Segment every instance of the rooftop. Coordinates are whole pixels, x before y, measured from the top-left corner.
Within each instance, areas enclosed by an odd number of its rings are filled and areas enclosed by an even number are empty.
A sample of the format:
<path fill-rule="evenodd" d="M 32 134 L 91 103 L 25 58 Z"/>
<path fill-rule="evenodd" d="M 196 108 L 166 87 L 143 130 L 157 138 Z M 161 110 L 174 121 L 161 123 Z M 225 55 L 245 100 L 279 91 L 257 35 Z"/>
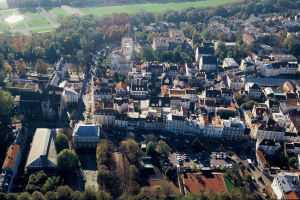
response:
<path fill-rule="evenodd" d="M 100 129 L 99 125 L 93 124 L 76 124 L 74 130 L 73 136 L 100 136 Z"/>

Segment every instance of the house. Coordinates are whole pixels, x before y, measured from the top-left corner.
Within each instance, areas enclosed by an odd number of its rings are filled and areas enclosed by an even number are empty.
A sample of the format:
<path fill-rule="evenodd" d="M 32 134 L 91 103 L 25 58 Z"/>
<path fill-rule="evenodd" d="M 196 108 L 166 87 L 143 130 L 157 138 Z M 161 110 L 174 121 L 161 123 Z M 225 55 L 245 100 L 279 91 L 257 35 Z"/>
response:
<path fill-rule="evenodd" d="M 262 173 L 268 176 L 270 175 L 269 169 L 270 171 L 270 166 L 266 159 L 265 158 L 263 151 L 262 151 L 258 149 L 256 151 L 256 158 L 258 165 L 258 167 Z"/>
<path fill-rule="evenodd" d="M 271 187 L 273 191 L 277 198 L 278 199 L 299 199 L 300 197 L 299 192 L 300 194 L 299 176 L 295 173 L 285 172 L 281 172 L 277 174 L 277 175 L 273 180 Z"/>
<path fill-rule="evenodd" d="M 141 72 L 143 67 L 145 66 L 145 62 L 132 61 L 132 65 L 133 67 L 132 72 Z"/>
<path fill-rule="evenodd" d="M 114 106 L 114 108 L 118 114 L 119 113 L 128 112 L 131 104 L 130 103 L 129 99 L 127 98 L 114 98 L 113 102 Z M 133 106 L 132 107 L 133 109 Z"/>
<path fill-rule="evenodd" d="M 262 139 L 258 139 L 256 142 L 256 149 L 259 150 L 265 154 L 269 156 L 274 156 L 275 153 L 279 151 L 280 147 L 280 144 L 279 143 L 275 143 L 275 141 L 274 140 Z"/>
<path fill-rule="evenodd" d="M 256 40 L 251 36 L 247 33 L 244 33 L 243 36 L 243 40 L 245 44 L 250 46 L 255 47 L 256 45 Z"/>
<path fill-rule="evenodd" d="M 263 65 L 260 70 L 260 74 L 266 77 L 279 76 L 277 75 L 288 74 L 296 74 L 298 71 L 298 63 L 296 62 L 290 62 L 282 61 L 280 62 L 274 62 L 271 64 Z"/>
<path fill-rule="evenodd" d="M 204 56 L 213 56 L 214 54 L 214 49 L 211 47 L 197 47 L 195 55 L 195 58 L 196 62 L 199 62 L 201 57 Z"/>
<path fill-rule="evenodd" d="M 233 118 L 231 117 L 227 120 L 223 120 L 222 125 L 223 123 L 223 132 L 222 137 L 226 137 L 229 140 L 235 139 L 236 140 L 241 140 L 244 136 L 245 127 L 244 122 L 239 120 L 239 118 Z"/>
<path fill-rule="evenodd" d="M 99 99 L 103 101 L 111 101 L 112 99 L 112 91 L 111 89 L 107 89 L 99 88 L 95 90 L 94 93 L 94 99 L 97 100 Z"/>
<path fill-rule="evenodd" d="M 220 102 L 221 98 L 222 94 L 221 96 L 221 91 L 217 90 L 205 90 L 205 100 L 214 100 L 218 103 Z"/>
<path fill-rule="evenodd" d="M 76 103 L 77 104 L 79 100 L 79 94 L 73 89 L 65 89 L 63 93 L 63 96 L 65 100 L 65 103 L 68 104 Z"/>
<path fill-rule="evenodd" d="M 216 111 L 216 106 L 217 108 L 216 103 L 216 101 L 214 100 L 205 100 L 205 101 L 204 105 L 207 112 L 209 114 L 215 115 Z"/>
<path fill-rule="evenodd" d="M 171 106 L 171 98 L 169 97 L 152 97 L 152 95 L 149 99 L 149 109 L 156 110 L 158 115 L 160 115 L 160 114 L 163 110 L 163 108 L 170 108 Z"/>
<path fill-rule="evenodd" d="M 227 74 L 230 73 L 231 73 L 235 72 L 239 70 L 239 66 L 236 61 L 232 58 L 225 58 L 223 62 L 222 68 L 223 67 Z"/>
<path fill-rule="evenodd" d="M 165 51 L 171 50 L 172 51 L 179 45 L 183 49 L 185 49 L 187 46 L 186 38 L 182 30 L 172 29 L 169 31 L 170 37 L 153 37 L 153 41 L 152 48 L 155 50 L 161 49 Z"/>
<path fill-rule="evenodd" d="M 114 75 L 116 73 L 119 75 L 127 76 L 127 74 L 133 70 L 133 65 L 131 64 L 125 64 L 126 62 L 125 60 L 125 63 L 119 64 L 114 63 L 110 64 L 109 69 L 110 73 L 108 74 Z"/>
<path fill-rule="evenodd" d="M 54 175 L 56 174 L 57 166 L 57 153 L 56 148 L 54 142 L 55 138 L 59 132 L 61 130 L 59 129 L 55 129 L 37 128 L 32 141 L 30 150 L 25 167 L 25 169 L 29 175 L 30 174 L 43 170 L 47 175 Z"/>
<path fill-rule="evenodd" d="M 122 82 L 120 82 L 116 84 L 115 89 L 117 95 L 125 95 L 127 92 L 127 86 Z"/>
<path fill-rule="evenodd" d="M 215 78 L 214 74 L 205 74 L 205 83 L 208 85 L 214 85 L 214 82 Z"/>
<path fill-rule="evenodd" d="M 131 85 L 131 89 L 130 91 L 131 95 L 132 95 L 136 98 L 145 98 L 146 96 L 147 94 L 148 96 L 148 88 L 147 84 L 143 84 L 145 85 Z"/>
<path fill-rule="evenodd" d="M 269 109 L 271 113 L 279 113 L 280 109 L 280 102 L 278 100 L 274 99 L 267 99 L 267 101 L 265 103 Z"/>
<path fill-rule="evenodd" d="M 17 173 L 18 169 L 21 159 L 22 152 L 20 148 L 20 145 L 16 144 L 11 144 L 13 145 L 10 145 L 7 151 L 6 156 L 3 163 L 2 170 L 2 174 L 7 174 L 6 176 L 4 179 L 6 178 L 8 181 L 7 185 L 5 182 L 5 180 L 3 186 L 4 185 L 6 186 L 5 191 L 5 192 L 8 193 L 11 191 L 11 186 L 13 185 L 13 181 Z M 1 182 L 0 184 L 1 186 Z"/>
<path fill-rule="evenodd" d="M 277 86 L 283 86 L 283 84 L 287 81 L 288 81 L 293 85 L 294 85 L 293 81 L 290 79 L 284 79 L 268 78 L 245 78 L 245 83 L 255 83 L 259 85 L 260 86 L 275 87 L 275 86 L 279 87 Z"/>
<path fill-rule="evenodd" d="M 202 56 L 204 57 L 200 57 L 199 66 L 199 70 L 203 70 L 209 73 L 210 72 L 215 72 L 217 69 L 218 60 L 217 57 L 211 56 Z"/>
<path fill-rule="evenodd" d="M 77 147 L 82 148 L 88 147 L 89 148 L 95 148 L 99 142 L 100 140 L 100 129 L 99 125 L 88 123 L 84 123 L 86 124 L 76 124 L 73 131 L 73 140 Z"/>
<path fill-rule="evenodd" d="M 294 87 L 289 83 L 291 82 L 286 81 L 283 86 L 283 89 L 288 92 L 294 92 Z"/>
<path fill-rule="evenodd" d="M 241 78 L 237 76 L 233 76 L 232 74 L 228 74 L 227 77 L 227 83 L 229 88 L 235 90 L 235 91 L 239 91 L 243 89 L 242 88 L 244 87 L 244 82 Z"/>
<path fill-rule="evenodd" d="M 127 60 L 125 55 L 123 55 L 123 53 L 119 51 L 115 51 L 111 53 L 109 57 L 110 57 L 111 63 L 112 66 L 121 64 L 125 64 Z M 112 68 L 110 65 L 110 69 L 112 70 Z M 119 74 L 118 71 L 117 73 Z M 112 73 L 114 73 L 113 71 Z"/>
<path fill-rule="evenodd" d="M 172 113 L 170 113 L 170 114 L 166 116 L 166 131 L 168 131 L 175 134 L 183 134 L 185 130 L 185 119 L 188 117 L 184 116 L 176 115 L 172 115 Z"/>
<path fill-rule="evenodd" d="M 112 109 L 105 109 L 97 107 L 96 108 L 95 106 L 93 115 L 94 119 L 94 123 L 102 125 L 100 126 L 104 128 L 110 127 L 113 127 L 115 122 L 115 120 L 116 110 Z M 96 104 L 95 105 L 96 107 Z"/>
<path fill-rule="evenodd" d="M 150 72 L 129 72 L 128 75 L 129 81 L 130 79 L 131 84 L 136 85 L 142 85 L 147 84 L 150 80 L 151 82 L 152 73 Z"/>
<path fill-rule="evenodd" d="M 255 83 L 247 83 L 245 87 L 245 91 L 248 91 L 248 98 L 256 99 L 260 99 L 261 97 L 262 91 L 259 85 Z"/>

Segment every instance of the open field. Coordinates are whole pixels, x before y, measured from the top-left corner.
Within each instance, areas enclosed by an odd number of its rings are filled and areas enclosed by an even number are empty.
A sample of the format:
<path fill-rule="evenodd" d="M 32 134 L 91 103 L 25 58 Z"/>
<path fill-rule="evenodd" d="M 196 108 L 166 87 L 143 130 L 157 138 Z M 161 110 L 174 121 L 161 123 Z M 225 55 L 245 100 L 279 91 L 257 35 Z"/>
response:
<path fill-rule="evenodd" d="M 51 31 L 57 29 L 55 27 L 51 27 L 50 28 L 46 28 L 34 29 L 28 31 L 30 32 L 40 32 Z"/>
<path fill-rule="evenodd" d="M 235 188 L 236 188 L 232 182 L 225 176 L 223 176 L 226 187 L 228 191 L 228 192 Z"/>
<path fill-rule="evenodd" d="M 121 6 L 101 7 L 77 8 L 80 10 L 85 14 L 87 15 L 91 14 L 100 16 L 106 14 L 118 13 L 125 12 L 132 14 L 133 13 L 137 13 L 139 10 L 144 9 L 147 11 L 152 12 L 160 12 L 164 11 L 168 9 L 176 10 L 180 10 L 184 8 L 193 7 L 200 7 L 215 6 L 237 1 L 239 0 L 222 0 L 224 1 L 216 0 L 207 0 L 205 1 L 184 2 L 182 3 L 151 3 L 147 4 L 125 5 Z"/>
<path fill-rule="evenodd" d="M 21 28 L 26 27 L 25 23 L 20 23 L 22 24 L 13 24 L 12 27 L 15 28 Z"/>
<path fill-rule="evenodd" d="M 61 14 L 65 17 L 68 16 L 69 16 L 69 14 L 61 8 L 54 8 L 50 10 L 57 16 Z"/>
<path fill-rule="evenodd" d="M 11 26 L 4 24 L 0 24 L 0 30 L 10 29 L 8 28 Z"/>
<path fill-rule="evenodd" d="M 0 9 L 8 9 L 8 5 L 0 5 Z"/>
<path fill-rule="evenodd" d="M 58 23 L 57 18 L 50 18 L 51 21 L 55 24 L 59 24 L 59 21 Z"/>
<path fill-rule="evenodd" d="M 18 14 L 20 13 L 17 11 L 3 11 L 3 14 L 6 15 L 13 15 L 13 13 Z"/>
<path fill-rule="evenodd" d="M 48 23 L 48 20 L 40 18 L 41 19 L 33 19 L 26 23 L 28 26 L 32 25 L 30 26 L 35 26 L 48 25 L 49 21 Z"/>

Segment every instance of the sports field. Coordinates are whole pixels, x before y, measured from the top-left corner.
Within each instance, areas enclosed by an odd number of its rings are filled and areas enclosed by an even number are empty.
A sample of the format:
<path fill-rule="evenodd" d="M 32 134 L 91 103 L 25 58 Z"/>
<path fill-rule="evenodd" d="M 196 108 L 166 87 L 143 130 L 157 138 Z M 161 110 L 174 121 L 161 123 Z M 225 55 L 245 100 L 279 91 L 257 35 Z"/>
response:
<path fill-rule="evenodd" d="M 101 7 L 77 8 L 80 10 L 85 14 L 87 15 L 91 14 L 100 16 L 106 14 L 119 13 L 124 12 L 131 13 L 129 14 L 135 13 L 142 9 L 146 10 L 150 12 L 160 12 L 164 11 L 168 9 L 176 10 L 180 10 L 184 8 L 193 7 L 200 7 L 215 6 L 225 4 L 231 2 L 240 1 L 238 0 L 207 0 L 205 1 L 195 1 L 191 2 L 175 3 L 151 3 L 147 4 L 125 5 L 121 6 Z"/>

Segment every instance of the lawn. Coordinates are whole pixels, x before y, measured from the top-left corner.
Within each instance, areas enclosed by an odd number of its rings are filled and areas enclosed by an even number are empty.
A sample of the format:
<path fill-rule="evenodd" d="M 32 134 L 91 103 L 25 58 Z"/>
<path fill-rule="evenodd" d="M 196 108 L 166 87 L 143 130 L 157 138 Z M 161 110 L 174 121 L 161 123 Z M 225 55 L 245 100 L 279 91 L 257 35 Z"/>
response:
<path fill-rule="evenodd" d="M 44 13 L 49 13 L 51 11 L 47 9 L 49 8 L 44 9 L 46 8 L 42 8 L 40 11 Z"/>
<path fill-rule="evenodd" d="M 16 84 L 13 86 L 11 82 L 7 82 L 6 85 L 6 87 L 11 87 L 20 88 L 24 88 L 25 85 L 23 84 Z"/>
<path fill-rule="evenodd" d="M 235 188 L 236 188 L 232 182 L 225 176 L 223 176 L 227 190 L 228 192 Z"/>
<path fill-rule="evenodd" d="M 208 0 L 204 1 L 185 2 L 181 3 L 151 3 L 147 4 L 125 5 L 121 6 L 101 7 L 77 8 L 87 15 L 91 14 L 100 16 L 106 14 L 118 13 L 125 12 L 132 14 L 133 13 L 137 13 L 139 10 L 144 9 L 150 12 L 160 12 L 164 11 L 168 9 L 176 10 L 180 10 L 184 8 L 193 7 L 200 7 L 215 6 L 228 3 L 231 2 L 240 1 L 238 0 Z"/>
<path fill-rule="evenodd" d="M 39 11 L 37 9 L 33 8 L 34 9 L 21 9 L 18 11 L 22 14 L 30 14 L 28 15 L 33 14 L 39 14 Z"/>
<path fill-rule="evenodd" d="M 30 13 L 29 14 L 32 18 L 33 19 L 42 19 L 43 17 L 43 15 L 38 14 L 34 14 Z"/>
<path fill-rule="evenodd" d="M 64 16 L 64 17 L 69 16 L 69 14 L 61 8 L 54 8 L 50 10 L 57 16 L 60 15 L 60 14 Z"/>
<path fill-rule="evenodd" d="M 25 23 L 20 23 L 22 24 L 13 24 L 12 27 L 15 28 L 21 28 L 26 27 Z"/>
<path fill-rule="evenodd" d="M 0 9 L 8 9 L 8 5 L 0 5 Z"/>
<path fill-rule="evenodd" d="M 47 19 L 41 19 L 43 18 L 39 19 L 33 19 L 26 23 L 28 26 L 32 25 L 30 26 L 35 26 L 48 25 L 48 23 L 49 23 Z"/>
<path fill-rule="evenodd" d="M 0 24 L 0 30 L 10 29 L 9 28 L 11 27 L 8 25 L 4 24 Z"/>
<path fill-rule="evenodd" d="M 28 31 L 30 32 L 42 32 L 51 31 L 57 29 L 55 27 L 51 27 L 50 28 L 46 28 L 34 29 Z"/>
<path fill-rule="evenodd" d="M 17 11 L 3 11 L 4 15 L 13 15 L 13 13 L 18 14 L 20 13 Z"/>
<path fill-rule="evenodd" d="M 58 23 L 57 18 L 50 18 L 51 21 L 55 24 L 59 24 L 59 21 Z"/>

